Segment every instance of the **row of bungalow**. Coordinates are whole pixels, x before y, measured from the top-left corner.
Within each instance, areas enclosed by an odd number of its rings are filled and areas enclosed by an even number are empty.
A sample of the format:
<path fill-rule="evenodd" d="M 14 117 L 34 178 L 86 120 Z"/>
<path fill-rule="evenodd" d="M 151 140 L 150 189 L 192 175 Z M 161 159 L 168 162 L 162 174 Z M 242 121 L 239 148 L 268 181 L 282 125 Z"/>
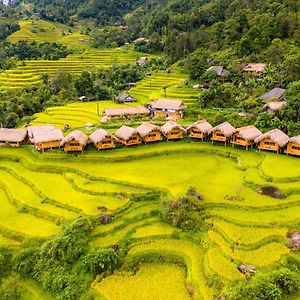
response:
<path fill-rule="evenodd" d="M 26 130 L 0 128 L 0 146 L 4 146 L 8 145 L 18 147 L 22 144 L 30 142 L 38 150 L 43 152 L 48 149 L 58 148 L 63 147 L 65 152 L 83 152 L 89 140 L 91 141 L 97 150 L 107 149 L 111 149 L 115 148 L 117 143 L 127 146 L 137 145 L 144 143 L 158 142 L 164 139 L 171 140 L 178 140 L 183 139 L 186 133 L 190 138 L 199 140 L 210 139 L 212 143 L 221 142 L 226 145 L 228 144 L 241 146 L 247 149 L 256 145 L 259 150 L 264 150 L 273 151 L 279 153 L 283 151 L 288 154 L 300 156 L 300 136 L 289 138 L 285 133 L 278 129 L 274 129 L 263 134 L 253 125 L 238 128 L 234 128 L 231 124 L 225 122 L 214 127 L 205 120 L 200 120 L 185 128 L 174 121 L 168 121 L 161 127 L 145 122 L 135 128 L 123 126 L 116 131 L 114 135 L 100 128 L 88 136 L 79 130 L 75 130 L 64 137 L 62 131 L 52 125 L 32 126 L 28 126 Z"/>

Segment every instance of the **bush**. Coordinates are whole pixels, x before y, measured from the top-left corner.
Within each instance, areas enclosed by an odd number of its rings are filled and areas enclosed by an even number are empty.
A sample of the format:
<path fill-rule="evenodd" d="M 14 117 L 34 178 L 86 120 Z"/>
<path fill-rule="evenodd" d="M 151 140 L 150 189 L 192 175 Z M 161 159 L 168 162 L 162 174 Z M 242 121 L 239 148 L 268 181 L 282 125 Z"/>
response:
<path fill-rule="evenodd" d="M 198 199 L 193 197 L 183 196 L 175 199 L 163 200 L 161 206 L 161 215 L 163 220 L 168 223 L 174 226 L 182 229 L 187 231 L 192 230 L 200 230 L 205 228 L 203 207 L 201 205 Z"/>

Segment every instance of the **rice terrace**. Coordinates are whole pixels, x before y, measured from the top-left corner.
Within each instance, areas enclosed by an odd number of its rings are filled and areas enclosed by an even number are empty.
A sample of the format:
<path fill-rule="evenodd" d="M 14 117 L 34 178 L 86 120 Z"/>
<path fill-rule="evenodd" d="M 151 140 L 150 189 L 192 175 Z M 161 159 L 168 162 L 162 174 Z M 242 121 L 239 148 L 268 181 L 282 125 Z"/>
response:
<path fill-rule="evenodd" d="M 300 50 L 299 1 L 259 0 L 255 1 L 121 0 L 0 0 L 0 300 L 300 300 Z"/>

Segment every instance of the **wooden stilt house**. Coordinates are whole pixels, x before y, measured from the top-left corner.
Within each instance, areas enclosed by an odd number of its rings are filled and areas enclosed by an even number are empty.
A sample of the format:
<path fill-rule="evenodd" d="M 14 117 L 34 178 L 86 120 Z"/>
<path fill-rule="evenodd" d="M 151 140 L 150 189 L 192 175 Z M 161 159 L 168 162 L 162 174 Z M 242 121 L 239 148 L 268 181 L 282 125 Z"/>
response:
<path fill-rule="evenodd" d="M 138 133 L 142 139 L 144 143 L 146 143 L 160 141 L 162 140 L 162 134 L 159 128 L 153 124 L 144 122 L 136 128 L 136 129 Z"/>
<path fill-rule="evenodd" d="M 115 148 L 115 138 L 109 133 L 103 129 L 99 128 L 101 129 L 98 129 L 93 133 L 89 136 L 89 138 L 92 142 L 97 150 L 107 149 L 111 149 Z"/>
<path fill-rule="evenodd" d="M 255 139 L 255 143 L 258 143 L 258 149 L 260 150 L 264 150 L 273 151 L 279 153 L 284 146 L 288 143 L 289 139 L 289 137 L 279 129 L 274 129 L 270 131 L 264 134 L 263 134 Z"/>
<path fill-rule="evenodd" d="M 141 138 L 139 134 L 136 129 L 126 126 L 122 126 L 120 129 L 119 128 L 115 134 L 115 135 L 119 142 L 124 145 L 127 146 L 139 145 L 141 142 Z"/>
<path fill-rule="evenodd" d="M 168 140 L 177 140 L 182 139 L 185 132 L 185 129 L 173 121 L 167 121 L 161 128 L 161 130 L 164 135 L 167 139 Z"/>
<path fill-rule="evenodd" d="M 83 153 L 85 148 L 88 141 L 88 136 L 83 133 L 79 130 L 74 130 L 63 139 L 61 143 L 61 146 L 64 146 L 64 151 L 67 152 L 81 152 Z"/>
<path fill-rule="evenodd" d="M 201 139 L 202 141 L 208 136 L 210 131 L 213 127 L 210 123 L 205 120 L 199 120 L 188 127 L 187 130 L 188 133 L 190 138 L 197 139 Z"/>
<path fill-rule="evenodd" d="M 36 149 L 40 151 L 44 151 L 48 149 L 59 148 L 60 144 L 64 137 L 61 129 L 56 128 L 52 125 L 43 125 L 39 126 L 28 126 L 27 129 L 29 139 Z"/>
<path fill-rule="evenodd" d="M 27 131 L 26 130 L 10 129 L 5 128 L 1 128 L 0 131 L 0 146 L 5 146 L 18 147 L 23 143 L 25 143 L 27 135 Z"/>
<path fill-rule="evenodd" d="M 182 100 L 177 100 L 157 99 L 159 100 L 149 102 L 148 106 L 150 110 L 152 117 L 157 118 L 172 118 L 173 120 L 177 120 L 183 118 L 184 110 L 186 108 Z"/>
<path fill-rule="evenodd" d="M 255 143 L 255 139 L 261 135 L 262 134 L 255 126 L 251 125 L 250 126 L 240 127 L 242 128 L 237 128 L 232 138 L 231 142 L 233 146 L 236 145 L 242 146 L 246 148 L 248 151 L 248 148 L 253 146 Z"/>
<path fill-rule="evenodd" d="M 300 156 L 300 135 L 293 137 L 289 139 L 287 144 L 287 148 L 285 152 L 288 155 L 293 155 Z"/>
<path fill-rule="evenodd" d="M 216 141 L 225 143 L 225 145 L 230 141 L 232 137 L 235 132 L 235 128 L 230 124 L 228 122 L 224 122 L 224 123 L 218 125 L 210 130 L 211 135 L 212 133 L 211 140 L 213 144 Z"/>

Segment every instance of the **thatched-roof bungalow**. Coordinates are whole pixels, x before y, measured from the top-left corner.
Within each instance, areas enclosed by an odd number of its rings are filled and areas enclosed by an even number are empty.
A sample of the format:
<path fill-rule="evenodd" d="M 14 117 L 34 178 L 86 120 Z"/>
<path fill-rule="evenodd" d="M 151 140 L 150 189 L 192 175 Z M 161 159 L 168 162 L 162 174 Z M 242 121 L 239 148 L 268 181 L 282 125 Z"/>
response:
<path fill-rule="evenodd" d="M 284 101 L 286 100 L 284 96 L 286 91 L 286 89 L 283 89 L 281 88 L 276 87 L 261 96 L 260 97 L 261 100 L 265 103 L 266 103 L 272 100 L 280 101 Z"/>
<path fill-rule="evenodd" d="M 263 134 L 255 139 L 255 143 L 258 143 L 258 149 L 261 150 L 265 150 L 274 151 L 278 153 L 279 153 L 282 148 L 288 143 L 289 139 L 289 137 L 279 129 L 274 129 L 270 131 L 264 134 Z"/>
<path fill-rule="evenodd" d="M 74 130 L 64 138 L 61 142 L 61 146 L 64 146 L 64 151 L 67 152 L 82 152 L 82 154 L 84 150 L 88 141 L 88 136 L 83 133 L 79 130 Z"/>
<path fill-rule="evenodd" d="M 182 139 L 185 132 L 185 129 L 175 122 L 173 121 L 168 121 L 161 127 L 161 131 L 168 140 L 175 140 Z"/>
<path fill-rule="evenodd" d="M 269 102 L 263 106 L 264 109 L 268 111 L 268 113 L 273 114 L 274 114 L 280 110 L 283 109 L 286 104 L 286 101 L 276 101 L 272 102 Z"/>
<path fill-rule="evenodd" d="M 158 99 L 159 100 L 150 102 L 148 106 L 150 110 L 153 117 L 160 118 L 172 118 L 173 120 L 177 120 L 183 118 L 183 115 L 185 107 L 184 103 L 180 100 L 176 100 Z"/>
<path fill-rule="evenodd" d="M 120 143 L 126 146 L 128 146 L 139 145 L 141 142 L 141 138 L 139 134 L 136 129 L 126 126 L 121 126 L 123 127 L 119 128 L 115 134 L 116 137 Z"/>
<path fill-rule="evenodd" d="M 123 117 L 130 118 L 137 117 L 146 116 L 151 112 L 146 107 L 142 106 L 131 106 L 133 107 L 115 108 L 109 108 L 104 110 L 105 116 L 109 118 L 118 118 Z"/>
<path fill-rule="evenodd" d="M 126 93 L 122 94 L 119 94 L 117 98 L 120 103 L 125 103 L 136 102 L 137 100 L 133 97 L 130 95 Z"/>
<path fill-rule="evenodd" d="M 230 124 L 227 122 L 225 122 L 216 126 L 210 130 L 210 134 L 212 134 L 211 139 L 212 143 L 214 143 L 214 141 L 223 142 L 225 143 L 225 145 L 230 141 L 232 137 L 235 132 L 235 128 Z"/>
<path fill-rule="evenodd" d="M 60 144 L 64 137 L 61 129 L 55 128 L 55 126 L 51 125 L 43 125 L 39 126 L 28 126 L 27 129 L 29 139 L 34 146 L 35 146 L 37 150 L 44 151 L 48 149 L 59 148 Z"/>
<path fill-rule="evenodd" d="M 260 75 L 264 70 L 266 66 L 266 64 L 264 63 L 250 63 L 246 65 L 243 69 L 244 72 L 246 73 L 250 73 L 254 75 Z"/>
<path fill-rule="evenodd" d="M 13 129 L 1 128 L 0 131 L 0 146 L 7 146 L 18 147 L 23 143 L 26 141 L 27 133 L 27 131 L 25 130 Z"/>
<path fill-rule="evenodd" d="M 240 127 L 242 128 L 237 128 L 232 138 L 231 143 L 234 145 L 238 145 L 246 147 L 247 151 L 249 146 L 252 147 L 255 143 L 255 141 L 254 140 L 262 134 L 255 126 L 251 125 L 250 126 Z"/>
<path fill-rule="evenodd" d="M 101 129 L 98 129 L 93 133 L 89 136 L 89 138 L 92 142 L 96 148 L 98 150 L 107 149 L 111 149 L 115 148 L 115 140 L 113 136 L 105 130 L 100 128 Z"/>
<path fill-rule="evenodd" d="M 289 139 L 287 144 L 287 148 L 285 152 L 288 156 L 289 154 L 293 155 L 300 156 L 300 135 L 293 137 Z"/>
<path fill-rule="evenodd" d="M 208 136 L 210 131 L 213 127 L 210 123 L 205 120 L 200 120 L 187 127 L 187 131 L 189 135 L 190 138 L 199 139 L 203 140 Z"/>
<path fill-rule="evenodd" d="M 152 124 L 144 122 L 136 128 L 136 129 L 138 133 L 142 139 L 144 143 L 146 143 L 160 141 L 162 140 L 162 135 L 160 130 L 159 127 L 156 126 Z"/>
<path fill-rule="evenodd" d="M 222 78 L 227 78 L 225 77 L 229 76 L 229 71 L 223 66 L 212 66 L 208 68 L 206 72 L 212 72 L 216 74 L 218 76 Z"/>

